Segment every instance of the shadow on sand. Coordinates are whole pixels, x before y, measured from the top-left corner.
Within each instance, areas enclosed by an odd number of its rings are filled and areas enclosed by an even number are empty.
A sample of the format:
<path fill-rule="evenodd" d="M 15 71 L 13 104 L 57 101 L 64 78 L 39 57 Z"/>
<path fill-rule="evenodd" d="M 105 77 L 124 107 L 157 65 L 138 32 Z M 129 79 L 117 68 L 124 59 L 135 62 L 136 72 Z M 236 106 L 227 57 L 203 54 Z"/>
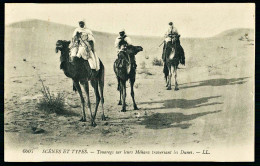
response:
<path fill-rule="evenodd" d="M 221 96 L 211 96 L 209 97 L 205 97 L 197 99 L 192 100 L 182 99 L 178 99 L 164 100 L 160 101 L 142 102 L 138 104 L 147 104 L 151 105 L 152 104 L 159 103 L 163 104 L 163 107 L 150 108 L 146 108 L 143 110 L 152 110 L 163 109 L 178 108 L 185 109 L 196 108 L 204 106 L 214 105 L 218 104 L 222 104 L 222 102 L 213 102 L 209 103 L 207 102 L 211 99 L 218 98 Z"/>
<path fill-rule="evenodd" d="M 192 82 L 183 84 L 179 84 L 180 88 L 183 89 L 198 87 L 203 86 L 222 86 L 229 85 L 242 84 L 246 82 L 248 82 L 244 80 L 250 77 L 243 77 L 239 78 L 235 78 L 227 79 L 222 78 L 218 79 L 213 79 L 207 80 L 196 82 Z M 195 84 L 197 85 L 184 86 L 187 84 Z"/>
<path fill-rule="evenodd" d="M 185 115 L 182 113 L 159 113 L 153 114 L 150 116 L 145 117 L 145 119 L 139 124 L 144 125 L 145 125 L 146 128 L 153 129 L 159 129 L 174 128 L 178 128 L 185 129 L 189 128 L 192 124 L 188 123 L 183 124 L 179 124 L 182 122 L 189 121 L 197 118 L 208 114 L 212 114 L 216 113 L 221 112 L 221 110 L 217 110 L 217 111 L 206 112 L 193 114 L 189 115 Z M 173 123 L 178 123 L 173 125 L 172 125 Z"/>

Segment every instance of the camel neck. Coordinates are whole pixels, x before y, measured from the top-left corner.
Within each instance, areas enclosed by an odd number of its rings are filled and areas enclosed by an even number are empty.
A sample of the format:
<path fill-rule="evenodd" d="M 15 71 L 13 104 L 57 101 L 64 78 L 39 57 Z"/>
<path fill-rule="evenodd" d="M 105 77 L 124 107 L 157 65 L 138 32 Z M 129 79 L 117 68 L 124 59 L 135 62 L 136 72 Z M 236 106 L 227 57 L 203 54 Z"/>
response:
<path fill-rule="evenodd" d="M 67 54 L 68 56 L 69 52 L 69 48 L 64 48 L 61 52 L 62 55 L 66 55 Z"/>
<path fill-rule="evenodd" d="M 61 51 L 61 55 L 60 59 L 61 63 L 64 62 L 69 62 L 69 48 L 66 48 Z"/>

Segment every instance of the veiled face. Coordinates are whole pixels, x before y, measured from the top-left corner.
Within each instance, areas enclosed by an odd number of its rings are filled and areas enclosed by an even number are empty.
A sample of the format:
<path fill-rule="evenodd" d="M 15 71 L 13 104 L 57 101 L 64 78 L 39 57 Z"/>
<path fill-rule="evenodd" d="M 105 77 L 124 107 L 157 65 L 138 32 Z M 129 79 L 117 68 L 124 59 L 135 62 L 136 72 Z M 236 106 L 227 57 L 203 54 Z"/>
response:
<path fill-rule="evenodd" d="M 79 22 L 79 26 L 82 28 L 84 28 L 85 24 L 84 22 Z"/>
<path fill-rule="evenodd" d="M 119 32 L 119 33 L 122 38 L 125 34 L 125 32 Z"/>

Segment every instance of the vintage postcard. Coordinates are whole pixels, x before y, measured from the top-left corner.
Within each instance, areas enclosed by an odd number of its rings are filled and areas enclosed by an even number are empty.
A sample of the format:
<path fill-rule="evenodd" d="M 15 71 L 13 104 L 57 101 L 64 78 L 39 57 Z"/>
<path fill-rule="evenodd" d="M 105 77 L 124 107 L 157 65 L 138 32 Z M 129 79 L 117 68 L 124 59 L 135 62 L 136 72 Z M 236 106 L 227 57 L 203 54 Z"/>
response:
<path fill-rule="evenodd" d="M 28 161 L 254 161 L 255 95 L 255 3 L 249 3 L 167 3 L 128 3 L 109 3 L 55 4 L 5 3 L 5 65 L 4 130 L 4 147 L 5 161 L 23 162 Z"/>

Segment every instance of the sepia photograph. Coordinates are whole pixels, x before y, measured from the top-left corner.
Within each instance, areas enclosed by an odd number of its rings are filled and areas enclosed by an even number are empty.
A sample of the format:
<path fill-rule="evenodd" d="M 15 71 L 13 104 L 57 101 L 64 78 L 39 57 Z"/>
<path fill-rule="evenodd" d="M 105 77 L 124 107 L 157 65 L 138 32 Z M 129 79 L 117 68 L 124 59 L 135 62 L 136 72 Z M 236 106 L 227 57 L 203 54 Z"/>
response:
<path fill-rule="evenodd" d="M 217 162 L 232 161 L 255 161 L 255 9 L 255 3 L 78 3 L 36 3 L 5 3 L 4 56 L 4 158 L 6 162 L 87 161 L 213 161 Z"/>

